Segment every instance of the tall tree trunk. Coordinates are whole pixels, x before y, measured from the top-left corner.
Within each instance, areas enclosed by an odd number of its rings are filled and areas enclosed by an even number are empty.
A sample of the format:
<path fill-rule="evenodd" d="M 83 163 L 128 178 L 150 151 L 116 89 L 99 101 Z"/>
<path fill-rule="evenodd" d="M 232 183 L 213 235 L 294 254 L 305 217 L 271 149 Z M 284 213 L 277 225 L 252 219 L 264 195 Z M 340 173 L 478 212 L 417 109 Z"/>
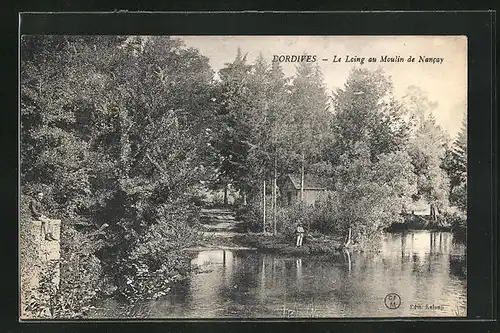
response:
<path fill-rule="evenodd" d="M 272 177 L 271 188 L 271 213 L 272 217 L 271 226 L 273 229 L 274 230 L 274 217 L 275 203 L 274 198 L 275 194 L 274 185 L 275 185 L 274 180 L 274 176 Z M 272 232 L 274 233 L 274 231 Z"/>
<path fill-rule="evenodd" d="M 242 191 L 242 196 L 243 206 L 247 206 L 247 196 L 246 191 Z"/>
<path fill-rule="evenodd" d="M 301 179 L 300 196 L 300 201 L 303 202 L 304 196 L 304 164 L 305 162 L 304 153 L 302 150 L 301 163 Z"/>
<path fill-rule="evenodd" d="M 437 220 L 436 215 L 436 209 L 434 204 L 433 202 L 430 206 L 430 211 L 431 219 L 434 223 Z"/>
<path fill-rule="evenodd" d="M 224 206 L 228 207 L 226 206 L 228 206 L 228 186 L 229 185 L 225 184 L 224 191 Z"/>
<path fill-rule="evenodd" d="M 273 187 L 273 234 L 276 235 L 277 233 L 277 157 L 275 153 L 274 164 Z"/>
<path fill-rule="evenodd" d="M 348 271 L 351 271 L 352 264 L 349 250 L 348 249 L 344 249 L 345 254 L 348 262 Z"/>
<path fill-rule="evenodd" d="M 266 182 L 267 181 L 263 180 L 263 200 L 262 205 L 263 203 L 263 234 L 266 230 Z"/>
<path fill-rule="evenodd" d="M 124 179 L 128 178 L 129 173 L 130 169 L 130 161 L 131 147 L 129 137 L 129 131 L 132 126 L 129 120 L 128 116 L 127 111 L 120 108 L 119 111 L 120 140 L 120 151 L 121 177 Z"/>
<path fill-rule="evenodd" d="M 351 244 L 351 239 L 352 229 L 350 225 L 348 231 L 348 236 L 344 246 L 347 247 Z"/>

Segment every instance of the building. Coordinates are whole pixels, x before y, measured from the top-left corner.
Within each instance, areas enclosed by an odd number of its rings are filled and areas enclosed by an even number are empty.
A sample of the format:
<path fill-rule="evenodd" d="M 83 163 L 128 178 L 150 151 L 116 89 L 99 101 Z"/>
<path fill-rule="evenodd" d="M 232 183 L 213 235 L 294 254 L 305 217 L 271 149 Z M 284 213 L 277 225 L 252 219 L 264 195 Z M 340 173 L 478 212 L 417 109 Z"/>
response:
<path fill-rule="evenodd" d="M 280 194 L 283 207 L 284 206 L 291 205 L 296 202 L 300 202 L 301 180 L 300 175 L 294 174 L 288 174 L 280 180 Z M 304 185 L 303 202 L 309 205 L 315 205 L 317 202 L 322 200 L 326 193 L 327 189 L 325 180 L 313 175 L 304 175 Z"/>

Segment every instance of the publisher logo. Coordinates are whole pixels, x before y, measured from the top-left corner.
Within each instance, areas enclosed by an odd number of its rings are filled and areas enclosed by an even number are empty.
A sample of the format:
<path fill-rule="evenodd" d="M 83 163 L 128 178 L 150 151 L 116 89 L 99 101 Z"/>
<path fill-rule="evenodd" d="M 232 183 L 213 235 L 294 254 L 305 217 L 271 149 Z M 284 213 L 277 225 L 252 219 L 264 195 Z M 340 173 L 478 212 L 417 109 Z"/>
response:
<path fill-rule="evenodd" d="M 401 304 L 401 300 L 400 296 L 396 293 L 390 293 L 388 294 L 387 294 L 384 300 L 385 306 L 390 309 L 395 309 L 399 308 Z"/>

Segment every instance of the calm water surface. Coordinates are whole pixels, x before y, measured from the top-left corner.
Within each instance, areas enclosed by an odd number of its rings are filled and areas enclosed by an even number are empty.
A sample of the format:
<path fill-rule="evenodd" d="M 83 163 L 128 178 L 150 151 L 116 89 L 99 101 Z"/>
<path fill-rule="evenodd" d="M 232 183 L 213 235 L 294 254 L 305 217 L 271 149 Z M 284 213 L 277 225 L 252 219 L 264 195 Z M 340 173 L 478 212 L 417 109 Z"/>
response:
<path fill-rule="evenodd" d="M 137 316 L 155 318 L 228 318 L 339 317 L 466 316 L 466 278 L 465 274 L 466 248 L 464 244 L 455 239 L 451 233 L 441 232 L 415 231 L 415 232 L 384 234 L 379 253 L 348 253 L 332 256 L 313 256 L 293 257 L 260 253 L 256 251 L 239 251 L 217 250 L 199 252 L 193 261 L 193 265 L 200 265 L 204 271 L 174 286 L 170 295 L 160 300 L 145 302 L 134 307 Z M 117 309 L 123 306 L 112 300 L 107 300 L 101 307 L 106 309 L 94 315 L 98 317 L 116 317 Z M 390 293 L 398 294 L 400 300 L 392 298 L 393 304 L 385 297 Z"/>

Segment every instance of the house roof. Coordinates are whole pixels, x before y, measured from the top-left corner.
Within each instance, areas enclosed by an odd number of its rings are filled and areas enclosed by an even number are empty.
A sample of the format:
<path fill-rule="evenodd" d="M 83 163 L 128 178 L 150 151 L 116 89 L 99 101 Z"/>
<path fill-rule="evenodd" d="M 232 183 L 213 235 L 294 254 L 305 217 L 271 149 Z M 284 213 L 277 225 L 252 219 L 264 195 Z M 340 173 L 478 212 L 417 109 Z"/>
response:
<path fill-rule="evenodd" d="M 319 190 L 326 189 L 327 185 L 325 179 L 323 179 L 314 175 L 306 174 L 304 176 L 304 189 L 315 190 L 313 189 Z M 296 174 L 287 174 L 285 179 L 288 178 L 290 179 L 295 189 L 300 190 L 301 186 L 301 179 L 300 175 Z"/>

